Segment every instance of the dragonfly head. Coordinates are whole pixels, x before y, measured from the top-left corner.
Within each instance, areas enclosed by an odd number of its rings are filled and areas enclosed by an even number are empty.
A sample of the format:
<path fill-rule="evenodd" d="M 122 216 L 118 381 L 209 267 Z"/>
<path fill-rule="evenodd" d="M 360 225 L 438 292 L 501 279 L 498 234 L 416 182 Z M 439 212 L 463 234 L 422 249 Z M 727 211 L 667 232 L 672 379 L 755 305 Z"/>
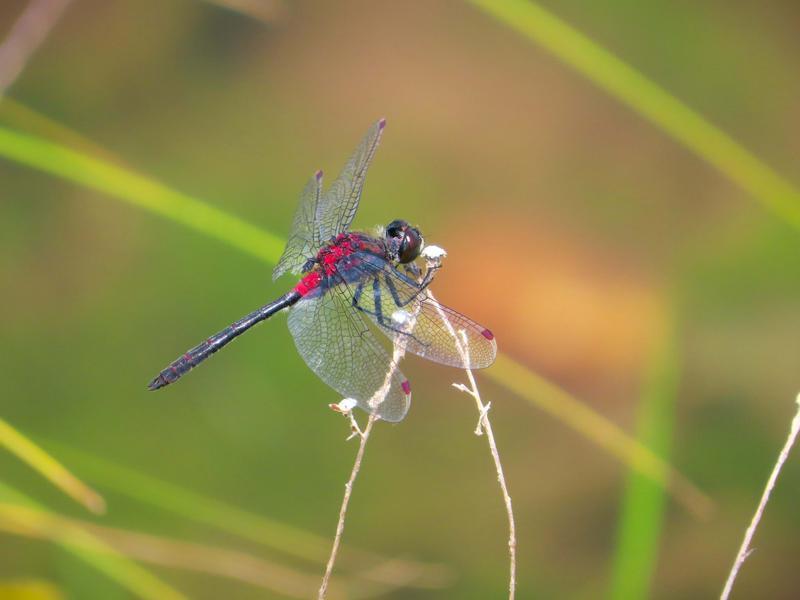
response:
<path fill-rule="evenodd" d="M 403 220 L 395 220 L 385 227 L 385 238 L 391 257 L 402 264 L 407 264 L 412 262 L 419 256 L 424 244 L 423 236 L 417 228 L 413 227 L 407 222 Z"/>

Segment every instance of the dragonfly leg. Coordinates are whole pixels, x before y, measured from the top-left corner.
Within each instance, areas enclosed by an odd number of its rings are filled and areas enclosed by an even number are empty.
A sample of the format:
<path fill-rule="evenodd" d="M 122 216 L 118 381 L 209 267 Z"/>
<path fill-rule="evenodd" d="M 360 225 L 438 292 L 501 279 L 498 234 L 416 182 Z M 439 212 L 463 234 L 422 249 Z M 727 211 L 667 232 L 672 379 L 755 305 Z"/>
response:
<path fill-rule="evenodd" d="M 416 291 L 408 300 L 402 301 L 394 284 L 394 283 L 388 275 L 384 275 L 385 282 L 395 304 L 400 308 L 405 306 L 416 298 L 417 298 L 421 290 Z"/>
<path fill-rule="evenodd" d="M 433 279 L 436 273 L 442 266 L 440 262 L 428 266 L 426 270 L 425 276 L 423 280 L 420 284 L 420 290 L 424 290 L 429 286 Z"/>
<path fill-rule="evenodd" d="M 420 268 L 417 264 L 412 262 L 413 263 L 404 264 L 403 266 L 407 274 L 408 274 L 412 277 L 417 280 L 420 278 L 421 274 Z"/>
<path fill-rule="evenodd" d="M 360 305 L 360 301 L 364 291 L 365 282 L 361 281 L 356 288 L 352 298 L 352 304 L 354 308 L 366 314 L 373 316 L 377 321 L 381 325 L 388 328 L 393 329 L 391 325 L 386 320 L 383 314 L 381 298 L 380 283 L 377 277 L 375 277 L 372 284 L 373 290 L 373 304 L 376 310 L 370 310 Z M 404 333 L 399 331 L 397 332 Z"/>
<path fill-rule="evenodd" d="M 358 304 L 363 294 L 365 283 L 363 281 L 358 284 L 352 298 L 352 305 L 359 311 L 374 317 L 378 324 L 384 328 L 399 334 L 408 336 L 413 339 L 419 344 L 425 345 L 410 332 L 402 329 L 403 325 L 395 326 L 394 322 L 392 318 L 386 318 L 383 313 L 383 304 L 381 298 L 381 291 L 379 278 L 375 277 L 372 284 L 373 290 L 373 301 L 375 310 L 371 310 Z M 391 292 L 396 305 L 400 308 L 402 308 L 397 300 L 397 290 Z"/>
<path fill-rule="evenodd" d="M 394 302 L 399 308 L 403 308 L 418 298 L 424 291 L 427 286 L 430 282 L 424 283 L 424 287 L 422 284 L 414 284 L 415 290 L 413 294 L 412 294 L 405 300 L 401 299 L 396 286 L 389 275 L 385 273 L 384 278 L 385 282 Z"/>
<path fill-rule="evenodd" d="M 358 284 L 355 290 L 354 295 L 353 293 L 352 303 L 354 307 L 359 308 L 358 303 L 363 292 L 364 287 L 364 283 L 363 281 Z"/>
<path fill-rule="evenodd" d="M 401 280 L 408 284 L 411 287 L 415 288 L 415 292 L 406 299 L 401 299 L 396 286 L 388 273 L 383 275 L 388 288 L 397 306 L 401 308 L 418 298 L 432 282 L 436 272 L 441 266 L 441 264 L 436 264 L 428 268 L 422 281 L 418 282 L 411 279 L 406 276 L 396 268 L 394 270 L 395 275 L 399 276 Z"/>

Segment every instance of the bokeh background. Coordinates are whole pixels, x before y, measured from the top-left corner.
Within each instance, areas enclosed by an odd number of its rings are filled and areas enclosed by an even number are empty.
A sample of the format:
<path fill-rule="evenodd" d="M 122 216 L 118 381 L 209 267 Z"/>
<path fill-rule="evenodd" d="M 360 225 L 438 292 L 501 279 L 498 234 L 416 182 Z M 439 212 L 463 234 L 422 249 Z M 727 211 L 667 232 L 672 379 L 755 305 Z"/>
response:
<path fill-rule="evenodd" d="M 713 510 L 701 519 L 660 488 L 631 476 L 628 465 L 546 412 L 480 373 L 478 380 L 493 421 L 517 516 L 520 598 L 698 598 L 718 595 L 793 414 L 800 355 L 800 250 L 797 230 L 651 123 L 509 27 L 466 2 L 163 2 L 74 0 L 8 92 L 1 126 L 46 138 L 145 175 L 285 237 L 302 185 L 320 167 L 331 182 L 370 124 L 383 115 L 389 122 L 368 179 L 356 225 L 362 229 L 406 217 L 450 253 L 434 287 L 441 300 L 493 328 L 501 350 L 654 448 L 713 501 Z M 289 279 L 271 283 L 271 266 L 202 234 L 104 194 L 2 158 L 0 167 L 0 417 L 35 440 L 106 498 L 106 516 L 92 516 L 7 452 L 0 454 L 0 479 L 53 513 L 114 528 L 105 538 L 122 529 L 244 553 L 318 578 L 323 566 L 279 550 L 304 538 L 291 530 L 268 546 L 187 516 L 202 505 L 168 487 L 153 504 L 135 496 L 153 491 L 125 468 L 330 541 L 356 447 L 344 422 L 326 408 L 337 396 L 304 367 L 281 316 L 249 333 L 177 385 L 151 395 L 145 383 L 177 354 L 286 289 Z M 403 424 L 376 426 L 353 495 L 344 541 L 338 593 L 370 592 L 392 598 L 501 598 L 507 587 L 506 518 L 484 438 L 473 435 L 477 415 L 471 399 L 450 387 L 460 373 L 411 357 L 403 366 L 416 388 L 412 409 Z M 795 183 L 800 152 L 800 4 L 790 1 L 696 3 L 548 0 L 543 5 L 684 101 Z M 53 541 L 54 524 L 31 538 L 3 512 L 0 536 L 0 590 L 9 597 L 128 598 L 133 593 Z M 792 598 L 798 588 L 800 462 L 788 464 L 736 588 L 737 597 Z M 285 594 L 206 573 L 142 562 L 148 572 L 191 598 L 283 598 Z M 362 577 L 376 556 L 412 559 L 444 571 L 425 587 L 379 588 Z M 6 35 L 28 2 L 7 0 L 0 4 L 0 35 Z M 7 103 L 22 105 L 53 122 L 38 130 Z"/>

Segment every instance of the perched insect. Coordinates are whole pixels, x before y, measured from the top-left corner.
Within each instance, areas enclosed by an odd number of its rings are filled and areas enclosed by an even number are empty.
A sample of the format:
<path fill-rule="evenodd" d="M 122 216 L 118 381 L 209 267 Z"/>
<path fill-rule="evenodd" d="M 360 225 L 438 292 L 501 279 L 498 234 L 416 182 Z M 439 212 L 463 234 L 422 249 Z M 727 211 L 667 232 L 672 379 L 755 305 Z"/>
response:
<path fill-rule="evenodd" d="M 248 329 L 284 309 L 288 309 L 288 324 L 298 351 L 308 366 L 327 384 L 345 397 L 353 398 L 360 408 L 390 422 L 402 421 L 409 408 L 412 387 L 373 332 L 370 322 L 393 342 L 402 341 L 406 350 L 432 361 L 455 367 L 477 369 L 492 365 L 496 355 L 496 343 L 490 330 L 431 298 L 426 291 L 435 269 L 429 269 L 421 279 L 412 276 L 419 271 L 413 265 L 425 245 L 420 231 L 403 220 L 391 221 L 378 236 L 348 231 L 359 204 L 367 170 L 385 128 L 385 119 L 374 124 L 328 192 L 322 192 L 322 171 L 313 176 L 302 193 L 287 246 L 273 273 L 273 281 L 286 272 L 303 275 L 293 289 L 202 342 L 169 365 L 148 385 L 152 391 L 172 383 Z M 464 354 L 453 333 L 463 329 L 469 352 Z"/>

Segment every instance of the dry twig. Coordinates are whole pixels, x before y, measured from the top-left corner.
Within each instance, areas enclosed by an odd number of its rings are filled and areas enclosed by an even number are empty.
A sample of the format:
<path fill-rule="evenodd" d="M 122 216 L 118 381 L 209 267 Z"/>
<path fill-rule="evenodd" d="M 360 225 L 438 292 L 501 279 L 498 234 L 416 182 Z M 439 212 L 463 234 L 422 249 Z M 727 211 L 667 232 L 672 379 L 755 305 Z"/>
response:
<path fill-rule="evenodd" d="M 2 97 L 24 69 L 31 57 L 49 34 L 69 4 L 71 0 L 31 0 L 12 27 L 5 39 L 0 46 L 0 97 Z"/>
<path fill-rule="evenodd" d="M 498 480 L 504 500 L 509 526 L 508 548 L 509 552 L 509 600 L 514 600 L 516 588 L 516 538 L 515 523 L 511 499 L 508 489 L 488 413 L 491 403 L 483 404 L 473 373 L 468 367 L 470 360 L 468 338 L 463 330 L 456 332 L 443 310 L 439 309 L 439 313 L 448 330 L 458 347 L 470 385 L 470 388 L 462 384 L 453 383 L 454 387 L 472 396 L 475 400 L 479 415 L 478 422 L 474 433 L 479 436 L 485 433 L 494 462 Z M 435 247 L 428 247 L 436 249 L 430 254 L 436 258 L 429 258 L 429 268 L 434 265 L 439 268 L 442 258 L 447 255 L 442 249 Z M 428 295 L 438 307 L 432 292 L 428 291 Z"/>
<path fill-rule="evenodd" d="M 369 416 L 367 424 L 363 431 L 359 433 L 360 440 L 360 444 L 349 479 L 345 485 L 345 490 L 341 507 L 335 536 L 332 548 L 320 588 L 319 589 L 318 598 L 321 600 L 325 598 L 330 579 L 337 556 L 343 533 L 346 516 L 354 482 L 360 470 L 361 464 L 367 443 L 374 423 L 378 419 L 374 413 Z"/>
<path fill-rule="evenodd" d="M 360 437 L 360 444 L 349 479 L 345 486 L 345 491 L 340 511 L 338 524 L 331 552 L 319 591 L 318 600 L 324 600 L 337 555 L 343 533 L 346 514 L 353 485 L 358 474 L 366 445 L 374 423 L 378 418 L 375 412 L 371 413 L 366 427 L 361 432 L 349 409 L 342 410 L 341 405 L 349 399 L 345 399 L 339 406 L 338 410 L 346 415 L 350 419 L 352 432 Z M 382 387 L 378 390 L 370 401 L 375 411 L 386 396 L 399 363 L 406 351 L 406 340 L 401 336 L 395 340 L 393 351 L 391 367 L 387 373 Z M 416 321 L 417 307 L 415 312 L 409 316 L 408 320 L 402 324 L 406 331 L 412 330 Z M 438 268 L 438 261 L 429 259 L 427 269 Z"/>
<path fill-rule="evenodd" d="M 516 540 L 515 523 L 511 499 L 508 489 L 488 413 L 491 403 L 483 403 L 473 374 L 470 369 L 464 368 L 470 384 L 469 388 L 463 384 L 453 383 L 454 387 L 468 394 L 474 398 L 479 414 L 478 423 L 474 433 L 479 436 L 485 433 L 492 457 L 494 462 L 498 480 L 503 497 L 507 514 L 509 529 L 508 545 L 509 553 L 509 600 L 514 600 L 516 588 Z M 459 333 L 462 340 L 456 339 L 463 357 L 465 364 L 469 364 L 469 350 L 467 336 L 462 329 Z"/>
<path fill-rule="evenodd" d="M 800 394 L 797 398 L 798 410 L 792 422 L 789 435 L 769 478 L 756 511 L 746 532 L 742 543 L 721 595 L 721 600 L 727 600 L 739 571 L 744 562 L 752 551 L 750 545 L 776 482 L 777 478 L 800 431 Z"/>

